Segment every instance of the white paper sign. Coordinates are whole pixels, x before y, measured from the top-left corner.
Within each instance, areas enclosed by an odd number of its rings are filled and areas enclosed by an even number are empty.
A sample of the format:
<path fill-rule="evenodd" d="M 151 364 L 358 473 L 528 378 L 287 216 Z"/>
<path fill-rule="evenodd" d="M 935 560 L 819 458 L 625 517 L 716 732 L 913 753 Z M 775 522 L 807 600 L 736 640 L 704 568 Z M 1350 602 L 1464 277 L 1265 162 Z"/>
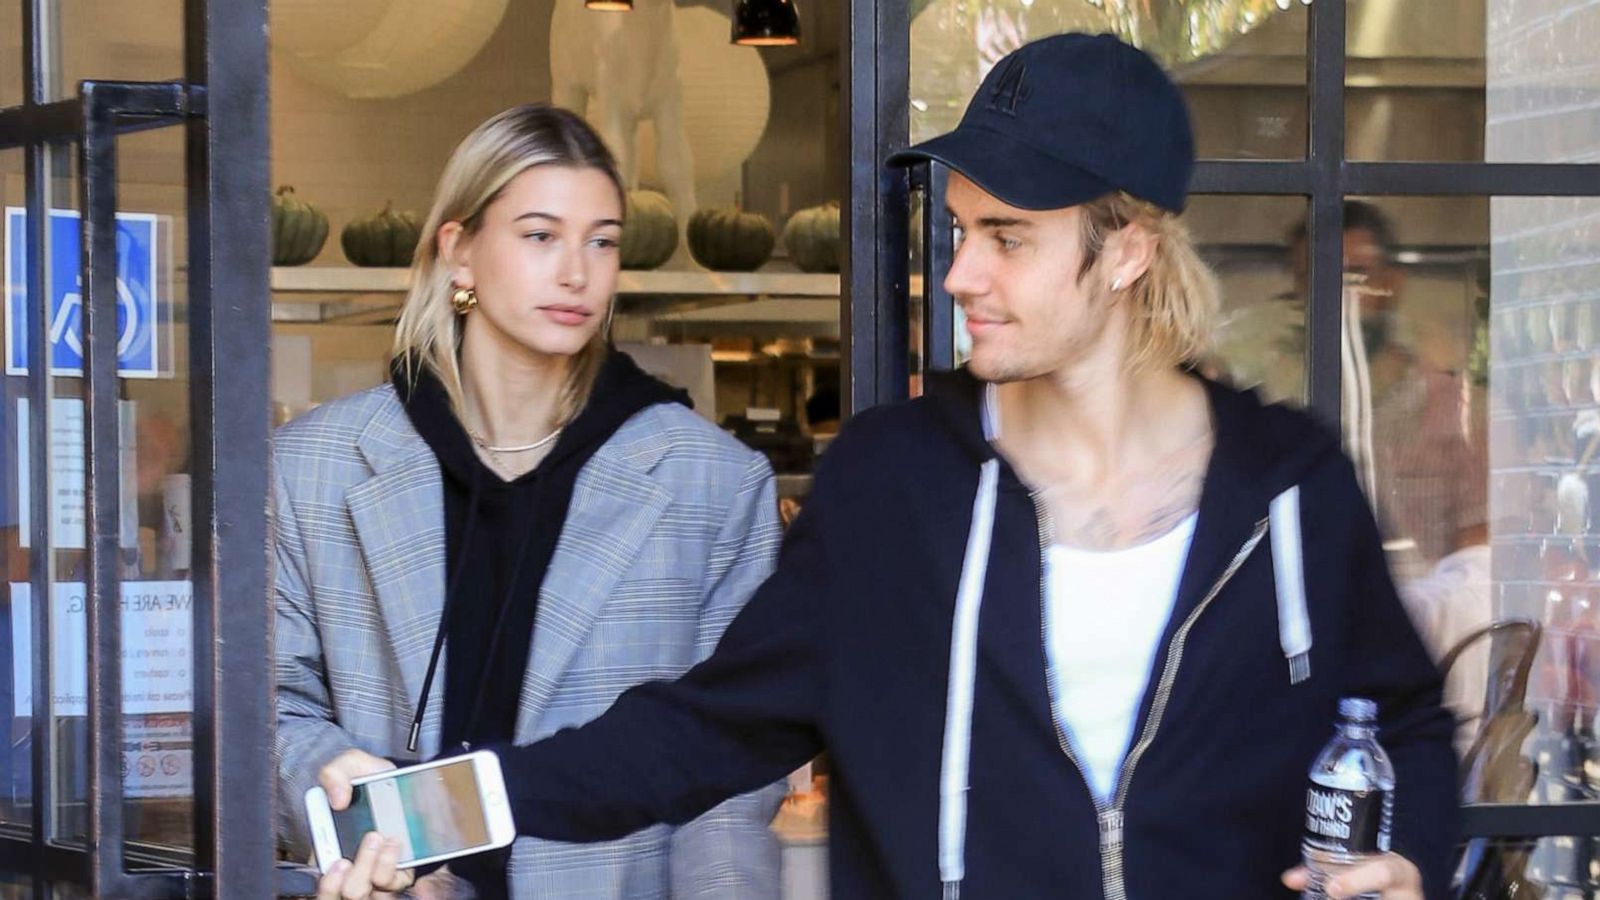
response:
<path fill-rule="evenodd" d="M 192 731 L 188 716 L 147 716 L 127 719 L 124 730 L 123 759 L 124 796 L 131 799 L 187 797 L 192 795 Z"/>
<path fill-rule="evenodd" d="M 125 715 L 192 712 L 192 583 L 184 581 L 127 582 L 122 585 L 123 693 Z M 56 716 L 87 716 L 87 619 L 85 613 L 86 588 L 82 583 L 57 583 L 53 587 L 51 634 L 53 709 Z M 33 700 L 32 665 L 31 584 L 10 583 L 16 715 L 31 715 Z"/>
<path fill-rule="evenodd" d="M 51 493 L 51 539 L 54 549 L 85 549 L 87 513 L 84 402 L 78 399 L 52 398 L 49 428 L 49 462 Z M 119 455 L 121 516 L 120 547 L 138 547 L 138 518 L 136 486 L 136 407 L 134 401 L 119 401 Z M 21 546 L 26 549 L 31 545 L 31 474 L 29 428 L 29 405 L 26 397 L 17 400 L 17 472 L 19 524 Z"/>

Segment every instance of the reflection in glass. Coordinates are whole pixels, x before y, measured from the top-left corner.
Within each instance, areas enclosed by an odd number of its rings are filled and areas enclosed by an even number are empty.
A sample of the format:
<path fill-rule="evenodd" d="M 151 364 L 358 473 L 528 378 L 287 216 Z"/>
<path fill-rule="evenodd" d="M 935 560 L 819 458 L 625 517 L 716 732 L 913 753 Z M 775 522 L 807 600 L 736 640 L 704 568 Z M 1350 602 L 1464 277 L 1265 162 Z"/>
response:
<path fill-rule="evenodd" d="M 156 324 L 170 333 L 161 342 L 170 360 L 155 378 L 122 378 L 122 398 L 133 445 L 122 460 L 126 519 L 134 523 L 134 546 L 125 551 L 123 636 L 124 682 L 122 770 L 126 833 L 129 840 L 179 847 L 192 846 L 193 753 L 192 748 L 193 674 L 191 449 L 186 335 L 189 305 L 184 283 L 176 276 L 176 261 L 186 259 L 186 199 L 181 169 L 184 138 L 181 129 L 167 128 L 120 138 L 118 152 L 125 161 L 148 160 L 143 169 L 124 164 L 118 186 L 123 211 L 150 214 L 158 224 L 159 269 L 152 281 L 159 296 Z"/>
<path fill-rule="evenodd" d="M 914 143 L 954 128 L 976 86 L 1000 58 L 1025 42 L 1064 32 L 1113 33 L 1146 50 L 1170 70 L 1191 104 L 1200 157 L 1299 158 L 1305 153 L 1305 58 L 1307 11 L 1301 0 L 1170 0 L 1155 4 L 1142 0 L 917 0 L 911 4 L 910 137 Z"/>
<path fill-rule="evenodd" d="M 34 557 L 21 530 L 19 493 L 32 482 L 18 470 L 20 442 L 29 439 L 26 430 L 19 428 L 16 412 L 28 393 L 29 383 L 25 377 L 5 376 L 0 394 L 0 458 L 4 471 L 0 471 L 0 550 L 5 570 L 0 590 L 5 606 L 0 611 L 0 652 L 0 709 L 7 743 L 0 753 L 0 822 L 31 828 L 32 788 L 32 710 L 20 704 L 17 689 L 21 680 L 32 675 L 31 635 L 19 633 L 17 609 L 30 577 L 30 566 Z M 0 209 L 23 206 L 26 200 L 22 189 L 23 153 L 17 149 L 0 152 Z M 20 66 L 10 73 L 20 80 Z M 20 12 L 13 8 L 10 15 L 20 17 Z"/>
<path fill-rule="evenodd" d="M 1167 65 L 1198 60 L 1215 53 L 1264 22 L 1273 14 L 1290 8 L 1291 0 L 1189 0 L 1152 4 L 1145 0 L 1086 0 L 1089 4 L 1103 9 L 1113 32 L 1124 40 L 1142 48 Z M 1310 0 L 1298 0 L 1308 6 Z"/>
<path fill-rule="evenodd" d="M 1593 162 L 1600 147 L 1600 82 L 1594 78 L 1594 48 L 1600 39 L 1600 7 L 1586 0 L 1347 0 L 1346 152 L 1353 159 L 1522 162 Z"/>
<path fill-rule="evenodd" d="M 1359 159 L 1476 161 L 1483 160 L 1485 0 L 1347 0 L 1346 145 L 1348 156 Z"/>
<path fill-rule="evenodd" d="M 1595 591 L 1600 569 L 1600 468 L 1600 355 L 1595 352 L 1600 315 L 1600 201 L 1593 198 L 1496 198 L 1491 207 L 1493 313 L 1489 322 L 1488 365 L 1491 370 L 1491 494 L 1497 618 L 1531 620 L 1544 628 L 1528 686 L 1527 707 L 1538 720 L 1520 750 L 1537 774 L 1524 799 L 1541 804 L 1600 800 L 1600 594 Z M 1528 881 L 1548 888 L 1545 896 L 1588 895 L 1599 886 L 1600 848 L 1593 840 L 1553 838 L 1540 841 L 1528 857 Z"/>
<path fill-rule="evenodd" d="M 125 824 L 129 840 L 183 845 L 191 842 L 192 788 L 190 717 L 193 706 L 188 388 L 182 330 L 187 309 L 176 261 L 186 256 L 182 243 L 185 200 L 182 184 L 155 184 L 126 178 L 118 184 L 117 269 L 120 323 L 117 398 L 119 441 L 107 463 L 120 487 L 120 513 L 110 548 L 121 585 Z M 80 224 L 74 202 L 78 189 L 68 149 L 49 161 L 50 189 L 45 295 L 52 298 L 49 401 L 40 408 L 27 401 L 30 381 L 45 377 L 45 366 L 27 360 L 27 373 L 7 375 L 4 393 L 6 516 L 18 536 L 7 557 L 11 665 L 6 667 L 16 708 L 7 794 L 20 806 L 43 788 L 33 783 L 32 697 L 46 687 L 35 682 L 31 665 L 38 656 L 48 655 L 51 756 L 46 765 L 55 807 L 55 840 L 83 842 L 88 830 L 89 728 L 86 587 L 88 583 L 85 380 L 81 373 L 81 292 L 72 289 L 78 280 Z M 124 174 L 158 159 L 183 160 L 184 132 L 167 128 L 122 139 L 118 148 Z M 32 521 L 48 520 L 51 590 L 42 597 L 30 588 L 27 554 Z M 27 422 L 45 418 L 48 438 L 36 456 L 26 441 Z M 24 492 L 49 472 L 45 503 L 35 505 Z M 25 308 L 19 267 L 13 266 L 14 315 Z M 32 638 L 48 609 L 48 653 Z M 7 250 L 19 254 L 19 241 L 11 240 Z"/>
<path fill-rule="evenodd" d="M 1208 362 L 1209 372 L 1241 387 L 1254 389 L 1267 400 L 1303 404 L 1305 397 L 1306 284 L 1299 254 L 1303 251 L 1298 229 L 1307 207 L 1301 198 L 1242 196 L 1192 196 L 1184 219 L 1193 233 L 1205 259 L 1220 279 L 1222 306 L 1213 339 L 1214 357 Z"/>
<path fill-rule="evenodd" d="M 1368 485 L 1393 564 L 1401 576 L 1418 575 L 1454 552 L 1486 543 L 1486 447 L 1483 384 L 1475 384 L 1467 368 L 1482 316 L 1487 314 L 1486 298 L 1481 298 L 1475 251 L 1403 249 L 1395 218 L 1375 203 L 1353 200 L 1345 203 L 1344 268 L 1346 279 L 1345 423 L 1358 471 Z"/>
<path fill-rule="evenodd" d="M 23 51 L 22 0 L 0 0 L 0 108 L 21 105 L 24 94 L 23 82 L 25 58 Z"/>
<path fill-rule="evenodd" d="M 1341 395 L 1344 444 L 1373 509 L 1395 585 L 1422 638 L 1447 670 L 1445 701 L 1459 723 L 1455 744 L 1464 761 L 1464 800 L 1514 799 L 1526 796 L 1534 779 L 1520 748 L 1536 719 L 1525 705 L 1541 631 L 1527 623 L 1497 622 L 1487 499 L 1489 481 L 1488 394 L 1492 374 L 1486 353 L 1489 307 L 1487 201 L 1481 198 L 1385 198 L 1348 199 L 1343 208 L 1342 263 Z M 1475 845 L 1479 881 L 1503 877 L 1503 871 L 1527 862 L 1504 848 Z"/>
<path fill-rule="evenodd" d="M 1475 0 L 1488 8 L 1486 52 L 1486 159 L 1493 161 L 1594 162 L 1600 149 L 1600 82 L 1595 78 L 1595 48 L 1600 39 L 1600 6 L 1580 0 Z"/>
<path fill-rule="evenodd" d="M 40 7 L 52 18 L 53 33 L 58 36 L 59 65 L 46 75 L 47 100 L 77 96 L 79 82 L 85 79 L 143 81 L 160 81 L 181 78 L 184 72 L 184 4 L 179 0 L 144 0 L 138 3 L 45 2 Z"/>

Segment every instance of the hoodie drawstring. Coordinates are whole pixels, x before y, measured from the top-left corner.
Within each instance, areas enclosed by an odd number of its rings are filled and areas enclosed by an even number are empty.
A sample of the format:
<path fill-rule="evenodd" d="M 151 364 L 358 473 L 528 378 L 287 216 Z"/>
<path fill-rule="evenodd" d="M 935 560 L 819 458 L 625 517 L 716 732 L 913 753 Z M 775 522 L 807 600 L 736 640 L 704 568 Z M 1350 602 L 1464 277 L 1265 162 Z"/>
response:
<path fill-rule="evenodd" d="M 1310 676 L 1310 650 L 1312 646 L 1312 635 L 1307 607 L 1302 543 L 1299 486 L 1292 486 L 1271 501 L 1269 514 L 1272 551 L 1281 648 L 1289 665 L 1291 684 L 1299 684 Z"/>
<path fill-rule="evenodd" d="M 967 812 L 967 798 L 978 626 L 993 533 L 999 471 L 999 460 L 991 459 L 982 464 L 957 597 L 951 643 L 947 693 L 947 711 L 941 765 L 941 801 L 939 813 L 939 865 L 945 900 L 956 900 L 964 873 L 964 854 Z"/>
<path fill-rule="evenodd" d="M 993 533 L 999 476 L 999 459 L 991 458 L 981 465 L 953 619 L 947 691 L 946 721 L 941 760 L 941 801 L 939 811 L 939 860 L 943 900 L 958 900 L 963 879 L 972 722 L 975 689 L 977 636 Z M 985 441 L 992 443 L 1000 437 L 999 409 L 996 385 L 986 384 L 980 407 Z"/>
<path fill-rule="evenodd" d="M 428 699 L 447 636 L 451 602 L 457 595 L 464 566 L 471 544 L 475 524 L 478 517 L 476 513 L 481 497 L 481 479 L 482 467 L 474 468 L 470 489 L 467 520 L 462 533 L 462 541 L 457 553 L 457 562 L 441 608 L 441 615 L 428 665 L 408 734 L 407 753 L 416 753 Z"/>

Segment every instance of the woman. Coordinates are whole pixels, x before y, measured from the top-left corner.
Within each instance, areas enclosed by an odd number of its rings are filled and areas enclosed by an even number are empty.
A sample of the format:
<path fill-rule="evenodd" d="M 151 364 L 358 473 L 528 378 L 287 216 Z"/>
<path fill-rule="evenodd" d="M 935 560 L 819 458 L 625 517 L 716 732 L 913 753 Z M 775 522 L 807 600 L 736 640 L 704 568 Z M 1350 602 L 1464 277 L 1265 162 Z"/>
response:
<path fill-rule="evenodd" d="M 609 152 L 582 119 L 556 107 L 529 104 L 494 116 L 465 139 L 448 161 L 413 264 L 412 284 L 397 325 L 391 383 L 331 403 L 280 430 L 275 439 L 278 748 L 281 830 L 298 853 L 306 852 L 303 792 L 320 781 L 337 809 L 347 804 L 349 778 L 479 742 L 532 740 L 597 717 L 619 693 L 641 680 L 674 677 L 710 652 L 728 622 L 772 567 L 778 535 L 773 477 L 765 460 L 690 411 L 683 394 L 646 375 L 607 343 L 624 206 L 623 188 Z M 653 829 L 599 848 L 521 839 L 508 852 L 458 860 L 450 866 L 483 896 L 554 897 L 777 896 L 777 847 L 767 827 L 780 797 L 776 789 L 735 799 L 684 827 Z"/>

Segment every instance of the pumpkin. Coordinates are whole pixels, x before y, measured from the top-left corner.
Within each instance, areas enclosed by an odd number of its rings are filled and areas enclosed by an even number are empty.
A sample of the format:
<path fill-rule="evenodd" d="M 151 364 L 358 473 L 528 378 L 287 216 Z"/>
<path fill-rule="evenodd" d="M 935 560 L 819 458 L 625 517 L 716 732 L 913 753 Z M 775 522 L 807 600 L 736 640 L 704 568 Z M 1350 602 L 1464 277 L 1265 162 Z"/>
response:
<path fill-rule="evenodd" d="M 786 224 L 783 233 L 783 242 L 792 260 L 803 272 L 839 272 L 840 266 L 841 211 L 838 202 L 828 203 L 796 212 Z"/>
<path fill-rule="evenodd" d="M 671 203 L 665 195 L 651 190 L 634 190 L 627 193 L 624 225 L 620 240 L 621 267 L 625 269 L 653 269 L 663 264 L 676 252 L 679 242 L 679 230 Z"/>
<path fill-rule="evenodd" d="M 315 258 L 322 248 L 329 230 L 328 218 L 320 210 L 295 196 L 293 186 L 281 186 L 273 198 L 271 212 L 272 236 L 272 264 L 280 266 L 295 266 L 304 264 Z"/>
<path fill-rule="evenodd" d="M 736 208 L 698 210 L 690 219 L 687 231 L 689 248 L 696 261 L 710 269 L 721 271 L 754 271 L 769 259 L 776 242 L 776 233 L 770 221 L 760 214 L 744 212 Z"/>
<path fill-rule="evenodd" d="M 341 243 L 345 256 L 357 266 L 378 267 L 409 266 L 420 237 L 421 227 L 418 217 L 412 212 L 395 210 L 391 201 L 378 214 L 350 222 L 341 232 Z"/>

